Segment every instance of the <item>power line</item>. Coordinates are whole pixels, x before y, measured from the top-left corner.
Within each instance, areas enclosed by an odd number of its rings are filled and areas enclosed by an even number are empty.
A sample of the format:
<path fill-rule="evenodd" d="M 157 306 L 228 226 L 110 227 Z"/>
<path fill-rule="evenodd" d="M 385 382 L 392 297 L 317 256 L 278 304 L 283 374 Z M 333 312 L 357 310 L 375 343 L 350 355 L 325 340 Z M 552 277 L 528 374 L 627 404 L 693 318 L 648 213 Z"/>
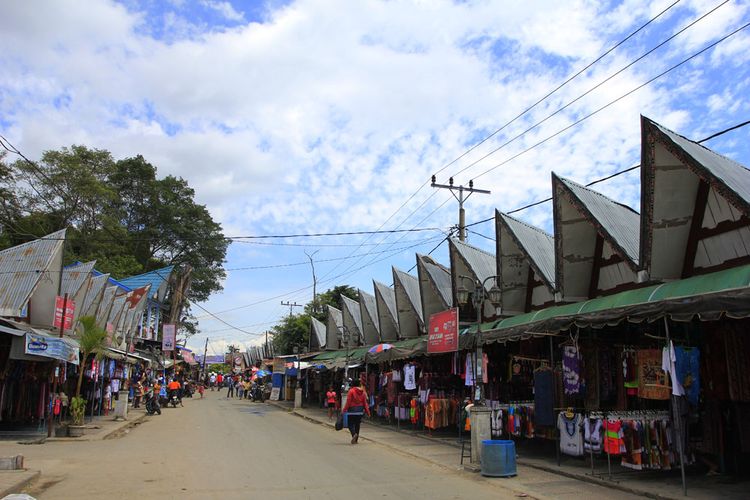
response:
<path fill-rule="evenodd" d="M 747 23 L 712 43 L 685 59 L 669 68 L 617 98 L 586 115 L 560 130 L 498 164 L 486 170 L 473 178 L 477 179 L 498 168 L 523 155 L 554 138 L 613 105 L 651 83 L 683 65 L 719 44 L 734 35 L 750 26 L 750 23 Z"/>
<path fill-rule="evenodd" d="M 464 172 L 495 153 L 506 147 L 579 101 L 589 94 L 628 69 L 684 32 L 728 2 L 730 0 L 724 0 L 723 2 L 690 23 L 641 55 L 609 76 L 545 117 L 489 152 L 480 158 L 474 161 L 457 172 L 452 176 L 455 177 Z M 484 173 L 478 176 L 474 177 L 475 180 Z"/>

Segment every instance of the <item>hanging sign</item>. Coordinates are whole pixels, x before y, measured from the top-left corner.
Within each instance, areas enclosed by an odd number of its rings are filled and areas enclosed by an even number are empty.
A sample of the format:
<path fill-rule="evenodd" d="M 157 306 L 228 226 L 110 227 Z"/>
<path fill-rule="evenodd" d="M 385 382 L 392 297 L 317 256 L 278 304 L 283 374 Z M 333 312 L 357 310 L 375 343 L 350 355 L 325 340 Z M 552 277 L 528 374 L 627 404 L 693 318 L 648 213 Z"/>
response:
<path fill-rule="evenodd" d="M 74 315 L 76 303 L 69 297 L 66 304 L 64 297 L 60 296 L 57 296 L 55 302 L 55 310 L 53 326 L 56 328 L 60 328 L 64 315 L 64 329 L 68 330 L 72 329 Z M 65 310 L 63 315 L 63 308 L 65 304 Z"/>
<path fill-rule="evenodd" d="M 162 352 L 171 351 L 175 350 L 176 325 L 172 324 L 163 324 L 162 340 Z"/>
<path fill-rule="evenodd" d="M 430 316 L 427 347 L 428 353 L 437 353 L 454 352 L 458 350 L 459 339 L 458 332 L 458 308 L 453 308 L 448 310 L 437 313 Z"/>
<path fill-rule="evenodd" d="M 60 338 L 51 337 L 30 333 L 26 333 L 24 353 L 28 354 L 47 357 L 63 361 L 74 364 L 79 364 L 79 349 L 69 344 Z"/>

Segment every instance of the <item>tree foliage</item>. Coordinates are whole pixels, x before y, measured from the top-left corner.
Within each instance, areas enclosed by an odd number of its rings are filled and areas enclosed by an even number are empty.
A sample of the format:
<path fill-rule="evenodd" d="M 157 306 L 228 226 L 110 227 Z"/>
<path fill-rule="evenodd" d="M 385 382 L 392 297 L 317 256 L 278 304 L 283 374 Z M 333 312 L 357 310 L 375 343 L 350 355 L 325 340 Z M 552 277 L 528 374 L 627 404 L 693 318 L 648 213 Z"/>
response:
<path fill-rule="evenodd" d="M 343 295 L 356 301 L 360 300 L 359 299 L 358 291 L 354 288 L 348 285 L 339 285 L 322 293 L 317 295 L 317 300 L 309 302 L 304 308 L 305 314 L 313 316 L 317 319 L 324 322 L 327 316 L 326 306 L 330 305 L 339 309 L 341 308 L 341 296 Z"/>
<path fill-rule="evenodd" d="M 97 269 L 116 278 L 123 278 L 171 265 L 191 268 L 191 284 L 188 299 L 194 301 L 206 301 L 212 292 L 220 291 L 225 274 L 223 264 L 229 242 L 223 235 L 221 226 L 213 220 L 206 207 L 195 202 L 195 192 L 184 179 L 172 176 L 157 179 L 157 169 L 140 155 L 116 161 L 108 151 L 75 145 L 58 151 L 46 151 L 35 164 L 21 159 L 9 164 L 0 157 L 0 196 L 7 192 L 14 196 L 1 196 L 0 213 L 0 248 L 16 245 L 69 226 L 65 260 L 97 261 Z M 185 312 L 188 321 L 181 325 L 191 331 L 188 308 Z"/>

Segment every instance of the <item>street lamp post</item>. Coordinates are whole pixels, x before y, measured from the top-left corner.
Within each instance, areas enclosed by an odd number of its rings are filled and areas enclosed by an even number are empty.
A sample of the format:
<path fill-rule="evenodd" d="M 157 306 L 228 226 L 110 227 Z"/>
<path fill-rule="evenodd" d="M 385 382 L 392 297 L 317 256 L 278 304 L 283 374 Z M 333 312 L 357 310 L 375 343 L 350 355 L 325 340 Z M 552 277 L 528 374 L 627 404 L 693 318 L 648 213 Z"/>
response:
<path fill-rule="evenodd" d="M 475 389 L 473 397 L 476 404 L 484 405 L 484 384 L 478 379 L 483 378 L 482 365 L 483 354 L 482 351 L 482 339 L 481 332 L 482 312 L 485 300 L 488 299 L 492 304 L 497 306 L 501 301 L 501 291 L 497 284 L 497 280 L 498 276 L 489 276 L 482 281 L 463 275 L 459 275 L 462 281 L 469 280 L 474 288 L 473 293 L 462 285 L 457 289 L 457 300 L 460 305 L 466 305 L 471 294 L 472 304 L 476 311 L 476 323 L 477 327 L 476 340 L 476 347 L 474 367 L 474 373 Z M 491 280 L 495 280 L 495 283 L 488 292 L 484 285 Z"/>
<path fill-rule="evenodd" d="M 473 397 L 475 403 L 470 410 L 471 426 L 471 450 L 472 462 L 481 464 L 483 447 L 482 443 L 486 440 L 492 439 L 492 428 L 491 409 L 485 406 L 484 391 L 484 384 L 480 381 L 483 377 L 482 364 L 483 359 L 481 326 L 483 305 L 487 298 L 495 307 L 501 303 L 501 291 L 497 285 L 498 276 L 489 276 L 482 281 L 467 276 L 459 275 L 462 281 L 469 280 L 474 288 L 472 303 L 476 310 L 476 323 L 477 327 L 475 360 L 474 365 L 474 379 L 475 387 Z M 468 303 L 469 290 L 462 285 L 457 290 L 457 302 L 461 305 Z M 492 279 L 497 281 L 488 292 L 484 285 Z"/>

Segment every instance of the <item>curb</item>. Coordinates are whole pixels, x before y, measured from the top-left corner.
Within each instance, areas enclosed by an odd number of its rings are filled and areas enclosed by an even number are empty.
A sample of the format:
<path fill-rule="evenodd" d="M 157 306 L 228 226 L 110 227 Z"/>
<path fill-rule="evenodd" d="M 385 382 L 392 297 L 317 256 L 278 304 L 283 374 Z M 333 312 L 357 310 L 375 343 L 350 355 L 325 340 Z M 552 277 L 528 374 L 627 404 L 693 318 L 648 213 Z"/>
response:
<path fill-rule="evenodd" d="M 142 423 L 142 422 L 146 420 L 147 414 L 144 414 L 139 417 L 131 421 L 125 420 L 126 424 L 119 427 L 111 431 L 102 437 L 95 440 L 107 440 L 115 438 L 117 434 L 122 432 Z"/>
<path fill-rule="evenodd" d="M 0 491 L 0 498 L 4 498 L 5 496 L 10 495 L 15 493 L 19 493 L 25 488 L 40 477 L 41 471 L 38 470 L 34 471 L 30 471 L 33 473 L 28 477 L 24 478 L 13 485 L 4 489 L 5 490 Z"/>

